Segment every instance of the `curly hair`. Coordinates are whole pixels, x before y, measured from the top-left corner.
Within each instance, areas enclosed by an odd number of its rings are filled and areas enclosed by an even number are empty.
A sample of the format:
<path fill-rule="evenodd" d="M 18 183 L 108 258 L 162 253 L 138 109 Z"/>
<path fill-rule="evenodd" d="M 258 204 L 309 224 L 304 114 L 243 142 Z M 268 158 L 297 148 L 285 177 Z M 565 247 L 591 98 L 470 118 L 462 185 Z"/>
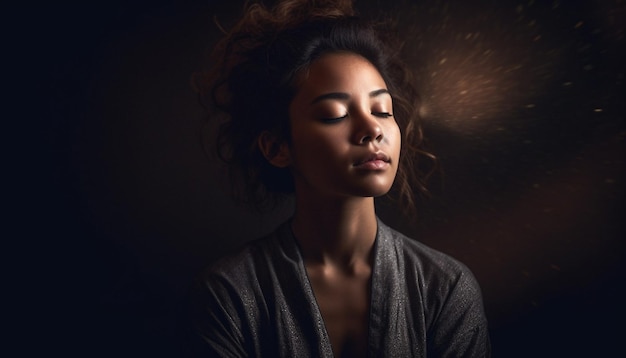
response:
<path fill-rule="evenodd" d="M 216 143 L 218 156 L 228 164 L 236 198 L 261 208 L 294 191 L 293 179 L 288 168 L 278 168 L 270 164 L 262 154 L 256 140 L 263 131 L 269 131 L 277 138 L 290 142 L 288 107 L 296 92 L 296 76 L 324 53 L 349 52 L 362 56 L 376 67 L 393 95 L 394 114 L 402 133 L 400 163 L 393 188 L 407 207 L 414 207 L 414 188 L 423 193 L 427 193 L 425 182 L 429 174 L 418 169 L 419 158 L 430 158 L 434 163 L 435 157 L 422 149 L 423 134 L 419 114 L 419 97 L 413 85 L 411 75 L 400 58 L 401 44 L 391 36 L 384 23 L 367 22 L 356 16 L 350 0 L 289 0 L 280 2 L 271 9 L 259 3 L 248 3 L 242 18 L 215 47 L 212 53 L 210 70 L 194 75 L 194 84 L 201 101 L 211 112 L 210 117 L 221 117 Z"/>

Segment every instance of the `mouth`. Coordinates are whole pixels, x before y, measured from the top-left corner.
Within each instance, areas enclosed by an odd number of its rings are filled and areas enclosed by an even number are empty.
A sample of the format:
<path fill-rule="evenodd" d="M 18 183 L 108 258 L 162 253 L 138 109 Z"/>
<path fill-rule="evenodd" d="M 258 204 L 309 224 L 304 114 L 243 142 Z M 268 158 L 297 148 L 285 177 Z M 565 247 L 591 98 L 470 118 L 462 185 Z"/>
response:
<path fill-rule="evenodd" d="M 390 157 L 386 153 L 382 152 L 375 152 L 377 153 L 372 153 L 358 160 L 354 165 L 355 168 L 373 170 L 384 169 L 390 165 Z"/>

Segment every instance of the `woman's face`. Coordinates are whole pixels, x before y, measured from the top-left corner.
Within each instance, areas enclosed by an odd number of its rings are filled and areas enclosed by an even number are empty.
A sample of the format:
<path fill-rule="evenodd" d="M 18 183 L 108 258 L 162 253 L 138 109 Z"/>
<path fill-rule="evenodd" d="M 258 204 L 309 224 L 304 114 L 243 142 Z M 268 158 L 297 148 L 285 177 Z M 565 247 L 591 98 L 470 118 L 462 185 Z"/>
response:
<path fill-rule="evenodd" d="M 296 94 L 289 108 L 292 141 L 289 150 L 290 164 L 295 183 L 296 195 L 304 190 L 317 195 L 340 197 L 356 196 L 363 197 L 373 197 L 383 195 L 391 189 L 398 167 L 401 139 L 400 131 L 393 115 L 392 99 L 385 82 L 375 67 L 363 57 L 350 53 L 334 53 L 325 55 L 313 62 L 309 68 L 300 75 Z"/>

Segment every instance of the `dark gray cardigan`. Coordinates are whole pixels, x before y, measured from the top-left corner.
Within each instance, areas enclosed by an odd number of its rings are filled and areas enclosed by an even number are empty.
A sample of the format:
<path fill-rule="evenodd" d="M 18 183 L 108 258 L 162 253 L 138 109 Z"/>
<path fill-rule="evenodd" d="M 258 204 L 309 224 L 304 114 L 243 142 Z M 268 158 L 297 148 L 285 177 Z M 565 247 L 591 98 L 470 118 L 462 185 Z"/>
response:
<path fill-rule="evenodd" d="M 191 294 L 190 318 L 193 333 L 186 350 L 193 356 L 220 357 L 260 356 L 269 357 L 333 357 L 331 345 L 305 269 L 299 247 L 291 231 L 290 222 L 285 222 L 272 234 L 248 244 L 239 252 L 219 261 L 203 274 Z M 489 339 L 480 290 L 474 277 L 467 267 L 449 256 L 432 249 L 397 232 L 378 220 L 378 230 L 374 248 L 374 265 L 372 274 L 369 322 L 369 357 L 490 357 Z"/>

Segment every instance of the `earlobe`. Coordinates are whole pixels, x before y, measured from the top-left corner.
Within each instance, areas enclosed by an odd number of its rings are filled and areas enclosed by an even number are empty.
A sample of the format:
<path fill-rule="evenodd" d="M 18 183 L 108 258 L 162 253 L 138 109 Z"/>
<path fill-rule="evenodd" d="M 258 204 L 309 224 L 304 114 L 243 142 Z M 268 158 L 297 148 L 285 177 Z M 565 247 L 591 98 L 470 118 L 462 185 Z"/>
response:
<path fill-rule="evenodd" d="M 274 166 L 280 168 L 288 167 L 291 163 L 290 151 L 286 141 L 277 139 L 276 135 L 266 130 L 260 134 L 257 140 L 258 145 L 261 152 L 268 162 Z"/>

